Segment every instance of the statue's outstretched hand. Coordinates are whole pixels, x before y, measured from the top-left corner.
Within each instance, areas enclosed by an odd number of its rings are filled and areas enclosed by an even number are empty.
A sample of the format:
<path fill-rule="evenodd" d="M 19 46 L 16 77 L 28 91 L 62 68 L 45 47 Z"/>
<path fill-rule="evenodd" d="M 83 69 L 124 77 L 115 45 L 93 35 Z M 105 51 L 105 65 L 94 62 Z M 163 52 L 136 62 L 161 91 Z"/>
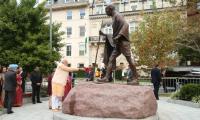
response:
<path fill-rule="evenodd" d="M 106 36 L 107 35 L 100 30 L 99 32 L 99 36 L 100 35 Z"/>
<path fill-rule="evenodd" d="M 119 40 L 120 36 L 119 34 L 118 36 L 114 37 L 113 40 L 114 43 L 117 44 Z"/>

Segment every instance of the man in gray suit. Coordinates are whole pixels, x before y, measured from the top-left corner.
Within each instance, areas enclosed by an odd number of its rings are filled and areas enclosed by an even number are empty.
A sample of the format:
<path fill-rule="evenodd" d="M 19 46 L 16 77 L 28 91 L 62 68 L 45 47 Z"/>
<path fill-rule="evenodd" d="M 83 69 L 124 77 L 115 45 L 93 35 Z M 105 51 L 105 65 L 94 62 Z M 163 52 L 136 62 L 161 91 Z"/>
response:
<path fill-rule="evenodd" d="M 16 68 L 10 65 L 7 72 L 5 74 L 5 83 L 4 87 L 5 91 L 5 96 L 4 105 L 7 109 L 7 114 L 9 114 L 13 113 L 12 109 L 13 101 L 15 96 L 16 84 L 17 86 L 16 79 L 16 75 L 15 70 Z"/>

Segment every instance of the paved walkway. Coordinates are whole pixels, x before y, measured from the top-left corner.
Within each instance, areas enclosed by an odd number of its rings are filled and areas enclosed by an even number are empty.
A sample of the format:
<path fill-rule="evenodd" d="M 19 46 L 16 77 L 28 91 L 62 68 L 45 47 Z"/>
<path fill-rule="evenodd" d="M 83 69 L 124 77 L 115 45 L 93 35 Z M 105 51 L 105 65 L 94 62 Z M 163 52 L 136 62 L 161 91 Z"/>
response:
<path fill-rule="evenodd" d="M 193 108 L 185 106 L 174 104 L 166 102 L 166 99 L 162 98 L 158 102 L 158 110 L 159 120 L 199 120 L 200 118 L 200 108 Z M 48 108 L 48 103 L 49 102 L 45 101 L 43 103 L 32 105 L 34 104 L 27 104 L 22 107 L 16 108 L 13 109 L 15 113 L 10 115 L 5 114 L 5 115 L 0 116 L 0 120 L 53 120 L 54 113 L 50 110 Z"/>

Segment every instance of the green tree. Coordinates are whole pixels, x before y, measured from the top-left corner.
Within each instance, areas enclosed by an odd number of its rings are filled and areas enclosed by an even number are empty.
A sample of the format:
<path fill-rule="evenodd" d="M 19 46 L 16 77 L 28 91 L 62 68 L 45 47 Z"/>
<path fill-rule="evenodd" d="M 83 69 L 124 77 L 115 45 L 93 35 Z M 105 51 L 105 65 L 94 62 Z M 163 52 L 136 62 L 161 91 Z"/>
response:
<path fill-rule="evenodd" d="M 179 52 L 180 58 L 182 63 L 186 63 L 187 60 L 189 60 L 191 61 L 193 65 L 200 65 L 200 30 L 200 12 L 197 8 L 197 3 L 200 2 L 200 0 L 191 0 L 187 2 L 187 23 L 182 33 L 177 40 L 177 44 L 179 47 Z"/>
<path fill-rule="evenodd" d="M 47 22 L 48 18 L 47 14 L 47 10 L 44 6 L 45 2 L 36 6 L 36 0 L 21 0 L 21 3 L 19 4 L 14 0 L 3 0 L 0 4 L 0 57 L 0 65 L 7 65 L 13 63 L 18 64 L 23 67 L 28 66 L 29 71 L 33 69 L 36 66 L 40 66 L 43 72 L 47 72 L 55 66 L 55 61 L 59 60 L 61 56 L 60 57 L 59 51 L 63 44 L 59 43 L 62 39 L 63 32 L 59 32 L 60 24 L 53 24 L 53 32 L 52 45 L 53 49 L 50 52 L 49 45 L 49 26 Z"/>
<path fill-rule="evenodd" d="M 182 12 L 178 10 L 167 10 L 160 12 L 155 9 L 153 13 L 144 15 L 143 21 L 140 24 L 137 30 L 133 33 L 132 34 L 131 38 L 133 45 L 135 49 L 134 51 L 139 58 L 139 64 L 150 66 L 155 64 L 158 63 L 165 65 L 171 65 L 176 64 L 176 58 L 177 60 L 176 51 L 177 49 L 176 44 L 176 40 L 180 33 L 181 33 L 183 24 Z"/>

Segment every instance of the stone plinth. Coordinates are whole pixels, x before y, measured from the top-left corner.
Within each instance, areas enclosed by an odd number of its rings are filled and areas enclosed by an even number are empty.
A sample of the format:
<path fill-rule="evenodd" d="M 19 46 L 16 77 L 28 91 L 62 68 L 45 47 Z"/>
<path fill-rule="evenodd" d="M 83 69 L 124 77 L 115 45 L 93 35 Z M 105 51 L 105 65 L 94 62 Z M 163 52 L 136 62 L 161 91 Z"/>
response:
<path fill-rule="evenodd" d="M 147 118 L 151 116 L 155 116 L 156 115 L 157 107 L 157 103 L 152 90 L 150 87 L 142 86 L 132 86 L 128 85 L 112 84 L 104 84 L 86 83 L 82 83 L 72 89 L 66 98 L 63 103 L 63 108 L 62 112 L 66 114 L 74 115 L 78 116 L 87 117 L 91 117 L 112 118 L 137 119 L 142 119 Z"/>

